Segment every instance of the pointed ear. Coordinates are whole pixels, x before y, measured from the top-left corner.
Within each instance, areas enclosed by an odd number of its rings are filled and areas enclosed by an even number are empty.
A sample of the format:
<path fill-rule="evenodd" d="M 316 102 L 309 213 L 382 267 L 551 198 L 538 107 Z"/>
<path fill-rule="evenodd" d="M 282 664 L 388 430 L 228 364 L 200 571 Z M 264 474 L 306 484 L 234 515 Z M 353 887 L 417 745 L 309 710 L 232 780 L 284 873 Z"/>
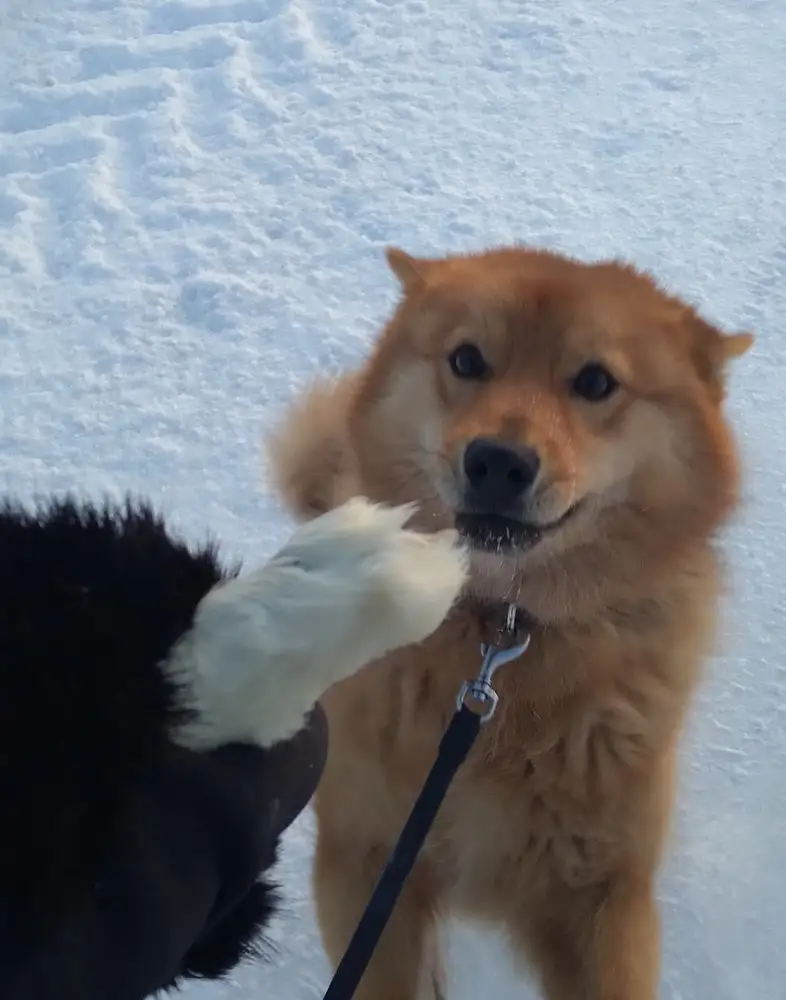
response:
<path fill-rule="evenodd" d="M 722 379 L 725 374 L 728 363 L 744 355 L 751 347 L 755 339 L 750 333 L 742 332 L 726 334 L 711 326 L 701 333 L 702 345 L 711 373 L 714 377 Z"/>
<path fill-rule="evenodd" d="M 728 361 L 733 360 L 742 356 L 752 347 L 755 340 L 753 334 L 746 332 L 739 332 L 728 335 L 721 334 L 720 343 L 720 348 L 724 361 Z"/>
<path fill-rule="evenodd" d="M 427 261 L 416 258 L 397 247 L 387 247 L 385 251 L 387 262 L 405 292 L 412 291 L 425 283 L 425 274 L 427 267 Z"/>
<path fill-rule="evenodd" d="M 691 310 L 686 314 L 693 339 L 693 357 L 702 378 L 715 389 L 715 393 L 719 399 L 723 397 L 727 363 L 740 357 L 750 349 L 754 341 L 753 335 L 746 332 L 726 334 Z"/>

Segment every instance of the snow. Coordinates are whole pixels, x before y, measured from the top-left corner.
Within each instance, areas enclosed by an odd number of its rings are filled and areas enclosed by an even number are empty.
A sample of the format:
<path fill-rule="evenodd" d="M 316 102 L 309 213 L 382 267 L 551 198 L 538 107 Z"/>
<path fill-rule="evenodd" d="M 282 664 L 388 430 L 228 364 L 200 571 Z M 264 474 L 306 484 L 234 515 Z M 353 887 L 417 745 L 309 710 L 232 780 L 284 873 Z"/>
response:
<path fill-rule="evenodd" d="M 357 360 L 390 307 L 395 291 L 380 250 L 389 241 L 424 254 L 524 239 L 588 257 L 618 253 L 648 266 L 726 327 L 755 330 L 758 346 L 736 369 L 729 402 L 746 456 L 746 504 L 726 543 L 733 576 L 719 647 L 685 741 L 679 816 L 660 891 L 665 921 L 663 997 L 672 1000 L 781 1000 L 786 993 L 786 597 L 786 488 L 786 351 L 782 332 L 786 303 L 786 7 L 778 0 L 247 0 L 5 0 L 0 24 L 0 487 L 26 496 L 52 489 L 145 491 L 191 536 L 217 533 L 228 556 L 256 562 L 284 537 L 289 526 L 263 480 L 260 439 L 284 401 L 310 374 Z M 291 831 L 281 869 L 289 907 L 275 931 L 280 953 L 274 965 L 245 965 L 229 984 L 187 987 L 184 1000 L 320 997 L 329 976 L 315 931 L 308 872 L 313 823 L 306 814 Z M 464 927 L 451 938 L 452 999 L 528 997 L 499 941 Z"/>

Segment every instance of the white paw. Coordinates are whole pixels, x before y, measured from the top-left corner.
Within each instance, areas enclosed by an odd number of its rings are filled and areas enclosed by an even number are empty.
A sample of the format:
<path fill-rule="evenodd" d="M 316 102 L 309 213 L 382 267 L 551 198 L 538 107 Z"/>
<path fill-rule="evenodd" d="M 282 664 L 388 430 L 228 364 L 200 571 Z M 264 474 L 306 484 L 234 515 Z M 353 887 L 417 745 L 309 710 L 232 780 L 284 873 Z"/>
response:
<path fill-rule="evenodd" d="M 331 610 L 336 626 L 343 619 L 354 643 L 367 650 L 370 659 L 395 647 L 421 641 L 439 627 L 458 597 L 465 582 L 468 568 L 468 556 L 458 545 L 457 533 L 451 530 L 429 535 L 407 530 L 404 526 L 414 512 L 414 506 L 385 507 L 357 496 L 341 506 L 303 526 L 273 561 L 330 582 Z"/>
<path fill-rule="evenodd" d="M 447 530 L 430 535 L 408 530 L 400 530 L 388 538 L 386 547 L 373 571 L 373 580 L 380 603 L 379 614 L 388 616 L 390 633 L 397 646 L 421 641 L 438 628 L 456 601 L 466 581 L 469 563 L 468 553 L 458 546 L 458 532 Z"/>
<path fill-rule="evenodd" d="M 295 733 L 302 724 L 304 715 L 328 688 L 396 647 L 420 641 L 438 628 L 464 586 L 468 559 L 457 546 L 454 531 L 424 536 L 403 528 L 414 508 L 385 508 L 358 497 L 299 528 L 285 547 L 262 568 L 216 587 L 199 604 L 193 626 L 177 646 L 166 666 L 187 691 L 198 718 L 178 735 L 181 742 L 192 747 L 214 746 L 232 740 L 250 740 L 266 746 Z"/>

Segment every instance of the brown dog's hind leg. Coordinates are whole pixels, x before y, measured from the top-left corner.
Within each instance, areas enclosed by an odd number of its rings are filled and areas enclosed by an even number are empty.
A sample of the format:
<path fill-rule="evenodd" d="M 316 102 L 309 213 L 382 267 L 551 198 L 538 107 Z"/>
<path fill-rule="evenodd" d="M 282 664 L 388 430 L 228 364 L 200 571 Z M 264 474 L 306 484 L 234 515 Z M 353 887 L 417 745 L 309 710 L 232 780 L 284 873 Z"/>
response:
<path fill-rule="evenodd" d="M 426 869 L 421 866 L 413 871 L 401 894 L 364 977 L 353 1000 L 434 1000 L 445 996 L 439 959 L 436 954 L 438 933 L 435 899 Z M 324 947 L 333 968 L 337 966 L 370 898 L 386 859 L 386 851 L 364 853 L 362 848 L 337 843 L 323 830 L 317 836 L 314 870 L 314 885 L 317 913 Z"/>

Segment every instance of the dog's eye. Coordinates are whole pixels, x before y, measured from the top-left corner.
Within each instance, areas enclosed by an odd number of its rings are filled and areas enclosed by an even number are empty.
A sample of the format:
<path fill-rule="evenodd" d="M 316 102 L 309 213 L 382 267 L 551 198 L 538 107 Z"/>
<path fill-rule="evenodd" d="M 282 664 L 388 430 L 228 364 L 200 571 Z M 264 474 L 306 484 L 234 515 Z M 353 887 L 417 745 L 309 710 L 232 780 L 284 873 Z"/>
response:
<path fill-rule="evenodd" d="M 591 402 L 598 402 L 606 399 L 614 393 L 620 384 L 602 365 L 595 363 L 589 363 L 582 368 L 574 378 L 571 385 L 572 391 L 577 395 Z"/>
<path fill-rule="evenodd" d="M 490 369 L 480 350 L 475 344 L 465 343 L 460 345 L 449 355 L 448 359 L 451 370 L 458 378 L 466 380 L 480 380 L 490 375 Z"/>

